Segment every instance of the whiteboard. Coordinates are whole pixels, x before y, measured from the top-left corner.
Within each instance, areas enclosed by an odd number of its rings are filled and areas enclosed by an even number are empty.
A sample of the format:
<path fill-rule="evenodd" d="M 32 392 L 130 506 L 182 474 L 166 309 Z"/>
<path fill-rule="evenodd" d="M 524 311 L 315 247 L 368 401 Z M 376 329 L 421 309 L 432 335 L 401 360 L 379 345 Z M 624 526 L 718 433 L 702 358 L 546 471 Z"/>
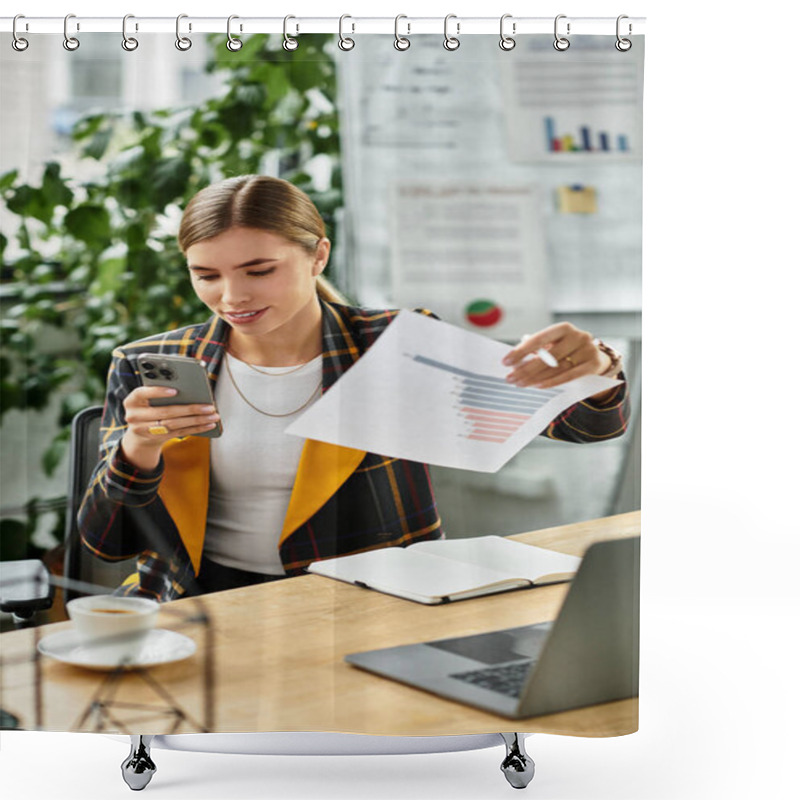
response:
<path fill-rule="evenodd" d="M 520 37 L 514 51 L 501 51 L 494 35 L 466 37 L 457 51 L 445 51 L 438 36 L 413 36 L 410 50 L 398 54 L 391 36 L 365 36 L 354 50 L 338 56 L 345 215 L 344 289 L 364 305 L 401 305 L 418 294 L 421 265 L 404 262 L 398 255 L 398 195 L 406 187 L 484 186 L 498 190 L 531 192 L 538 202 L 525 201 L 520 230 L 508 233 L 513 242 L 533 231 L 535 257 L 525 263 L 530 277 L 518 285 L 520 305 L 552 312 L 628 312 L 641 310 L 642 145 L 641 118 L 644 42 L 625 54 L 615 50 L 612 37 L 575 37 L 568 52 L 554 51 L 551 37 Z M 485 274 L 480 285 L 470 285 L 470 269 L 452 277 L 451 285 L 464 303 L 442 314 L 449 321 L 471 327 L 465 312 L 469 297 L 486 295 Z M 598 203 L 595 213 L 564 213 L 557 202 L 558 188 L 582 186 L 594 188 Z M 503 327 L 482 332 L 510 339 L 533 327 L 510 308 Z M 530 76 L 543 73 L 553 85 L 562 72 L 557 92 Z M 452 250 L 464 249 L 464 238 L 454 225 Z M 550 145 L 557 139 L 574 149 L 554 151 Z M 427 306 L 445 293 L 437 290 Z M 581 140 L 593 147 L 582 151 Z M 542 319 L 537 309 L 531 319 Z"/>

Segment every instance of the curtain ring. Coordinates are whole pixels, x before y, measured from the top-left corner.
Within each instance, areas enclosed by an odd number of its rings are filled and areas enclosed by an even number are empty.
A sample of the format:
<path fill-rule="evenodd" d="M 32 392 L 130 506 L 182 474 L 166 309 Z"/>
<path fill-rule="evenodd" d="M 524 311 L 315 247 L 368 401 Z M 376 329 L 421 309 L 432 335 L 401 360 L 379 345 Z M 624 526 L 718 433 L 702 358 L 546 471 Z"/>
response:
<path fill-rule="evenodd" d="M 500 36 L 499 47 L 505 51 L 510 51 L 516 46 L 516 42 L 514 38 L 504 33 L 504 24 L 506 19 L 512 18 L 512 14 L 503 14 L 500 20 Z M 516 34 L 516 23 L 512 21 L 512 34 Z"/>
<path fill-rule="evenodd" d="M 344 37 L 343 32 L 343 23 L 345 19 L 352 19 L 351 15 L 345 14 L 340 17 L 339 24 L 339 38 L 338 45 L 341 50 L 345 51 L 349 51 L 353 49 L 355 45 L 354 39 L 348 37 Z M 351 33 L 354 33 L 355 29 L 355 24 L 351 22 Z"/>
<path fill-rule="evenodd" d="M 23 15 L 19 14 L 14 16 L 12 26 L 12 35 L 13 33 L 12 45 L 13 49 L 18 52 L 23 52 L 28 48 L 29 44 L 28 40 L 19 36 L 17 32 L 17 21 L 26 17 Z"/>
<path fill-rule="evenodd" d="M 72 51 L 77 50 L 80 45 L 80 41 L 75 37 L 70 36 L 68 33 L 68 20 L 77 16 L 74 14 L 67 14 L 64 19 L 64 37 L 63 46 L 65 50 Z M 79 25 L 76 24 L 76 30 L 79 30 Z"/>
<path fill-rule="evenodd" d="M 127 21 L 130 19 L 135 18 L 133 14 L 128 14 L 123 17 L 122 30 L 122 41 L 121 45 L 126 51 L 131 52 L 137 49 L 139 45 L 138 39 L 127 36 Z M 136 30 L 138 30 L 138 23 L 136 26 Z"/>
<path fill-rule="evenodd" d="M 558 30 L 559 20 L 568 18 L 565 14 L 560 14 L 555 17 L 554 28 L 554 35 L 555 37 L 553 45 L 557 51 L 562 52 L 568 49 L 570 45 L 570 41 L 565 37 L 560 36 Z M 567 35 L 569 35 L 571 31 L 571 26 L 569 22 L 567 22 Z"/>
<path fill-rule="evenodd" d="M 450 36 L 448 33 L 448 24 L 450 19 L 457 19 L 456 14 L 449 14 L 445 17 L 444 24 L 444 36 L 443 45 L 445 49 L 451 52 L 457 50 L 460 46 L 460 41 L 457 37 L 460 32 L 460 22 L 456 22 L 456 36 Z"/>
<path fill-rule="evenodd" d="M 293 38 L 288 35 L 287 29 L 288 21 L 291 20 L 296 20 L 296 17 L 292 15 L 288 15 L 284 18 L 283 29 L 283 34 L 284 38 L 283 45 L 284 50 L 289 51 L 293 51 L 297 49 L 299 45 L 297 39 Z M 295 22 L 296 34 L 299 33 L 299 25 Z"/>
<path fill-rule="evenodd" d="M 232 52 L 237 52 L 242 48 L 243 44 L 241 39 L 233 36 L 231 32 L 231 24 L 233 19 L 239 19 L 238 15 L 232 15 L 228 17 L 227 24 L 227 36 L 228 40 L 226 44 L 227 49 Z"/>
<path fill-rule="evenodd" d="M 180 23 L 182 19 L 188 18 L 188 14 L 179 14 L 176 19 L 176 38 L 175 45 L 177 49 L 184 52 L 189 50 L 192 46 L 192 40 L 187 36 L 182 36 L 180 30 Z M 191 23 L 189 23 L 189 30 L 191 33 Z"/>
<path fill-rule="evenodd" d="M 411 45 L 410 39 L 399 36 L 399 21 L 402 19 L 407 19 L 407 15 L 398 15 L 395 19 L 395 37 L 394 46 L 397 51 L 406 51 Z M 406 33 L 410 34 L 410 24 L 407 23 L 408 32 Z"/>
<path fill-rule="evenodd" d="M 622 52 L 626 52 L 631 49 L 632 43 L 630 39 L 626 38 L 622 38 L 620 33 L 621 27 L 621 20 L 630 18 L 626 15 L 621 15 L 617 18 L 616 25 L 616 39 L 615 46 L 618 51 Z M 628 35 L 631 35 L 632 31 L 632 26 L 629 22 L 628 27 Z"/>

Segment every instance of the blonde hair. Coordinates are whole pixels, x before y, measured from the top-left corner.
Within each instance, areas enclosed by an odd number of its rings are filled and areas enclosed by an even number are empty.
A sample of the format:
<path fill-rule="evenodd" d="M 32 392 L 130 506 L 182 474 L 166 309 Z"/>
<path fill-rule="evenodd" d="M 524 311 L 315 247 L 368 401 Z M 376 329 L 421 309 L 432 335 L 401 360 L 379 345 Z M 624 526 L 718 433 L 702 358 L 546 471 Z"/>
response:
<path fill-rule="evenodd" d="M 315 255 L 319 241 L 326 236 L 325 225 L 315 205 L 305 193 L 286 180 L 260 175 L 246 175 L 227 179 L 204 188 L 191 199 L 184 212 L 178 234 L 178 243 L 183 254 L 193 244 L 218 235 L 233 227 L 245 227 L 265 230 L 279 235 L 304 249 L 310 254 Z M 325 301 L 344 304 L 347 300 L 321 275 L 316 278 L 317 294 Z"/>

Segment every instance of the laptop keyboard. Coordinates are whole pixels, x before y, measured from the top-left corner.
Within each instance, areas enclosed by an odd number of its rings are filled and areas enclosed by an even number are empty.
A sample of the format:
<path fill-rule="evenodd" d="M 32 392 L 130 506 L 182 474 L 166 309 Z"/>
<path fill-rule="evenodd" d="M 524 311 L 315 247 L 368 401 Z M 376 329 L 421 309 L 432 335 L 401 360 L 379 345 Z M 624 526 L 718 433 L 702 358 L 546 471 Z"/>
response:
<path fill-rule="evenodd" d="M 533 661 L 522 661 L 495 667 L 491 667 L 460 673 L 451 674 L 450 677 L 475 685 L 485 689 L 515 698 L 519 697 Z"/>

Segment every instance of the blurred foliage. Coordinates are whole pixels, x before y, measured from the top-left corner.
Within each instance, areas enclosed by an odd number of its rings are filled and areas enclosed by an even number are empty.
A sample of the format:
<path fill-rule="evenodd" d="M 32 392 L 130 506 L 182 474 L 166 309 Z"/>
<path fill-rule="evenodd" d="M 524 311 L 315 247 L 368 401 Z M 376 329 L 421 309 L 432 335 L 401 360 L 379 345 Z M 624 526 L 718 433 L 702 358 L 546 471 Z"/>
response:
<path fill-rule="evenodd" d="M 205 69 L 223 78 L 224 91 L 194 107 L 89 114 L 78 121 L 70 135 L 78 156 L 75 176 L 65 174 L 59 162 L 46 163 L 38 184 L 21 182 L 17 170 L 0 175 L 0 197 L 20 221 L 14 236 L 20 256 L 3 266 L 3 286 L 12 288 L 0 321 L 0 419 L 9 409 L 43 410 L 61 388 L 60 432 L 44 456 L 42 469 L 51 475 L 66 451 L 69 423 L 76 410 L 102 401 L 111 350 L 118 344 L 203 319 L 209 312 L 195 297 L 174 235 L 182 208 L 199 189 L 226 176 L 264 172 L 266 163 L 278 166 L 271 171 L 296 184 L 313 198 L 333 236 L 333 215 L 342 203 L 335 74 L 330 35 L 303 35 L 300 51 L 286 52 L 280 45 L 280 37 L 253 35 L 233 54 L 225 48 L 226 36 L 212 36 L 213 56 Z M 333 167 L 330 189 L 316 192 L 305 166 L 320 153 L 330 157 Z M 36 346 L 44 326 L 62 329 L 61 345 L 44 352 Z M 0 233 L 0 259 L 9 241 Z"/>

